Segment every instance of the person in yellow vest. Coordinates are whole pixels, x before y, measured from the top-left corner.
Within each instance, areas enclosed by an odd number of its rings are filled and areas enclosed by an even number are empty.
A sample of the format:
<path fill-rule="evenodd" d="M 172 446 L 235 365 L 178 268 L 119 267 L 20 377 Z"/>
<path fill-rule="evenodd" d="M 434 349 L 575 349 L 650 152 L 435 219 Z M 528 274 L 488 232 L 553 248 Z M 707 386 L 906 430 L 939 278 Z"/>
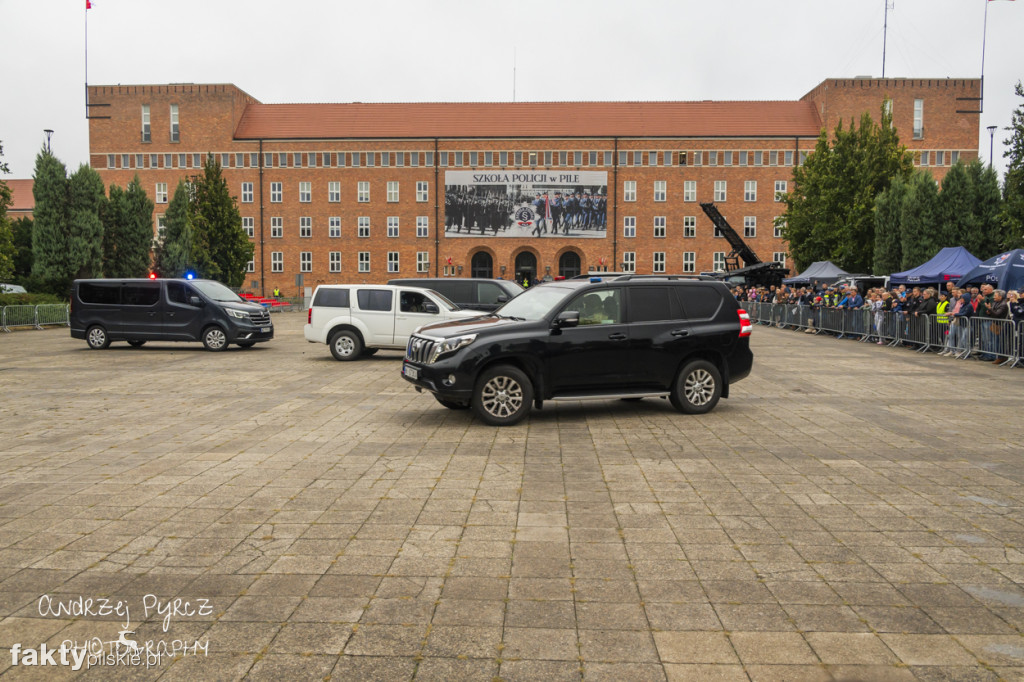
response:
<path fill-rule="evenodd" d="M 273 291 L 273 295 L 276 299 L 281 297 L 281 290 L 277 287 L 275 287 Z"/>
<path fill-rule="evenodd" d="M 944 350 L 939 354 L 946 355 L 953 351 L 953 340 L 950 332 L 948 312 L 949 303 L 947 291 L 941 290 L 939 293 L 939 301 L 936 307 L 936 323 L 939 336 L 944 339 Z"/>
<path fill-rule="evenodd" d="M 529 279 L 528 277 L 524 277 L 523 283 L 523 287 L 526 288 L 528 288 L 530 286 Z"/>

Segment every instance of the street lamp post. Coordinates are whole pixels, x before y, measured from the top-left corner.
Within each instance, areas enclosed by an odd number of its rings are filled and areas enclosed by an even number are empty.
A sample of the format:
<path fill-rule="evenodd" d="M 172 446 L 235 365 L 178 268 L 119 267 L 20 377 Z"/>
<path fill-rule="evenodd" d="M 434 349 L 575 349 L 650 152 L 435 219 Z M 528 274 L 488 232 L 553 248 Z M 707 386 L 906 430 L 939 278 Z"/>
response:
<path fill-rule="evenodd" d="M 997 127 L 998 126 L 992 125 L 987 127 L 988 132 L 989 130 L 990 136 L 990 168 L 993 164 L 993 159 L 994 137 L 994 133 Z"/>
<path fill-rule="evenodd" d="M 54 130 L 50 129 L 44 129 L 44 133 L 46 134 L 46 151 L 50 154 L 50 140 L 52 133 L 53 135 Z"/>

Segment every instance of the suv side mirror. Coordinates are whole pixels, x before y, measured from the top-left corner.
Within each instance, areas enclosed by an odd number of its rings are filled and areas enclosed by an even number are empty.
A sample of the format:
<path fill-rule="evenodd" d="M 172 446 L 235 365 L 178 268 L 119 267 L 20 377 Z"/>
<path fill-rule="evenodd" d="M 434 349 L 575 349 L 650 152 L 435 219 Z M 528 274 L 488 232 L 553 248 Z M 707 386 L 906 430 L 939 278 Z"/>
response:
<path fill-rule="evenodd" d="M 577 327 L 579 324 L 580 316 L 579 311 L 571 310 L 566 310 L 558 314 L 554 321 L 553 327 L 559 329 Z"/>
<path fill-rule="evenodd" d="M 500 294 L 496 299 L 497 303 L 504 303 L 508 301 L 509 300 L 508 296 L 504 294 Z"/>
<path fill-rule="evenodd" d="M 202 299 L 197 296 L 189 296 L 189 304 L 198 307 L 202 307 L 203 303 Z"/>
<path fill-rule="evenodd" d="M 439 309 L 437 305 L 431 302 L 426 302 L 423 306 L 423 312 L 429 314 L 433 314 L 435 315 L 439 313 Z"/>

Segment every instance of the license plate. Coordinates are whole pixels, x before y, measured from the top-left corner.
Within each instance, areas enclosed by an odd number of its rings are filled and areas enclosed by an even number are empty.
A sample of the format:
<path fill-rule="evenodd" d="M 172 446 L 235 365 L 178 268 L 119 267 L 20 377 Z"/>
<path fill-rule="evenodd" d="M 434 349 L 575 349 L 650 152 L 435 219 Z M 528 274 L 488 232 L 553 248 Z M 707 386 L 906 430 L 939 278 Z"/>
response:
<path fill-rule="evenodd" d="M 272 329 L 272 327 L 263 327 L 259 330 L 263 333 L 269 333 Z"/>
<path fill-rule="evenodd" d="M 411 379 L 418 379 L 418 369 L 407 365 L 403 366 L 403 374 L 407 377 Z"/>

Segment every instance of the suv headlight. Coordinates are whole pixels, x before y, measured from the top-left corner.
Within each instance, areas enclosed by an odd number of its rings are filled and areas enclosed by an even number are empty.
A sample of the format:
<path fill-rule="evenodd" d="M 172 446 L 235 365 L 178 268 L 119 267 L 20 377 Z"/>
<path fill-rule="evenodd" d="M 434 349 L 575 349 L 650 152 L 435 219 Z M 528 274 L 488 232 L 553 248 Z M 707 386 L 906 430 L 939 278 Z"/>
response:
<path fill-rule="evenodd" d="M 226 310 L 228 314 L 232 317 L 239 319 L 248 319 L 248 314 L 244 312 L 235 309 L 227 308 Z"/>
<path fill-rule="evenodd" d="M 467 346 L 473 342 L 477 337 L 476 333 L 462 336 L 447 338 L 436 343 L 430 362 L 432 363 L 442 356 L 455 352 L 463 347 Z"/>

